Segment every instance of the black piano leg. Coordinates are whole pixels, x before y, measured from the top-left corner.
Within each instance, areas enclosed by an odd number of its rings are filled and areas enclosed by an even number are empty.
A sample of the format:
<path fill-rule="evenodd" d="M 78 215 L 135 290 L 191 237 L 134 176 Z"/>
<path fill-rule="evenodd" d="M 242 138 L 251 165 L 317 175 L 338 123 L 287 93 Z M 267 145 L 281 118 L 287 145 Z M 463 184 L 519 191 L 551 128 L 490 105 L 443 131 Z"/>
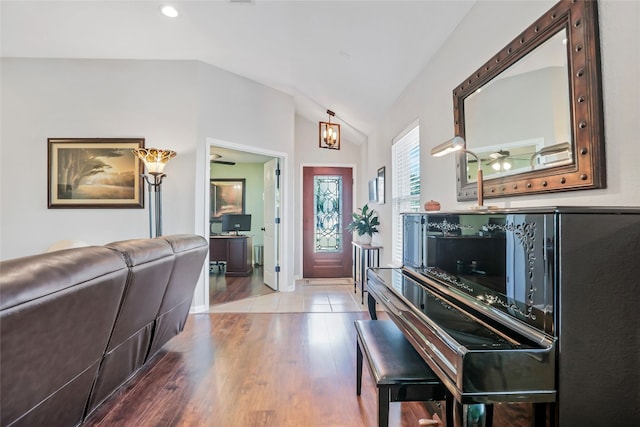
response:
<path fill-rule="evenodd" d="M 534 419 L 533 423 L 534 427 L 545 427 L 549 425 L 555 425 L 553 420 L 554 408 L 553 404 L 549 403 L 533 403 L 534 414 Z"/>
<path fill-rule="evenodd" d="M 455 403 L 454 425 L 457 427 L 492 427 L 493 409 L 492 405 L 484 404 L 466 404 L 464 405 L 457 401 Z"/>
<path fill-rule="evenodd" d="M 372 293 L 368 293 L 368 309 L 370 316 L 372 320 L 377 320 L 376 307 L 376 302 L 375 298 L 370 294 Z"/>
<path fill-rule="evenodd" d="M 491 427 L 493 422 L 493 405 L 487 404 L 488 405 L 484 405 L 485 409 L 485 424 L 483 424 L 487 427 Z"/>
<path fill-rule="evenodd" d="M 454 421 L 455 417 L 454 414 L 456 406 L 456 402 L 451 393 L 447 392 L 445 399 L 445 405 L 446 427 L 455 427 Z"/>

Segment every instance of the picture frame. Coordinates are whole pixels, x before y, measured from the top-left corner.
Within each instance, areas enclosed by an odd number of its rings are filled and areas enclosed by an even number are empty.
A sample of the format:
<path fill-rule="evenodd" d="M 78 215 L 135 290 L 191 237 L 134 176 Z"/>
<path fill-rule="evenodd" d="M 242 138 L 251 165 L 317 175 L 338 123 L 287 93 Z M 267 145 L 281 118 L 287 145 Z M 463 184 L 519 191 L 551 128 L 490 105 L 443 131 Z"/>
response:
<path fill-rule="evenodd" d="M 378 168 L 377 175 L 377 198 L 378 204 L 384 204 L 385 202 L 385 166 Z"/>
<path fill-rule="evenodd" d="M 145 138 L 48 138 L 47 193 L 49 208 L 144 208 L 144 181 L 141 176 L 144 171 L 144 165 L 133 153 L 133 149 L 144 148 Z"/>
<path fill-rule="evenodd" d="M 374 178 L 368 181 L 368 202 L 371 203 L 377 203 L 378 201 L 378 193 L 377 182 L 377 178 Z"/>
<path fill-rule="evenodd" d="M 210 180 L 210 222 L 221 222 L 223 214 L 245 214 L 245 203 L 246 179 L 242 178 L 218 178 Z"/>

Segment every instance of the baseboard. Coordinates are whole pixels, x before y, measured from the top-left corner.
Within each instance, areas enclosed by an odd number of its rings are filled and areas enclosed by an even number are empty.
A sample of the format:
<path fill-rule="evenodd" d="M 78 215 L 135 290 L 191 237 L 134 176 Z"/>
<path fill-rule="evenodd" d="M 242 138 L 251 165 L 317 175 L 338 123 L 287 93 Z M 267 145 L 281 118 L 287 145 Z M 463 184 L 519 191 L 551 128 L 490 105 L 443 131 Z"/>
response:
<path fill-rule="evenodd" d="M 204 305 L 200 305 L 196 306 L 192 306 L 190 309 L 189 313 L 192 314 L 205 313 L 209 312 L 209 310 L 208 306 Z"/>

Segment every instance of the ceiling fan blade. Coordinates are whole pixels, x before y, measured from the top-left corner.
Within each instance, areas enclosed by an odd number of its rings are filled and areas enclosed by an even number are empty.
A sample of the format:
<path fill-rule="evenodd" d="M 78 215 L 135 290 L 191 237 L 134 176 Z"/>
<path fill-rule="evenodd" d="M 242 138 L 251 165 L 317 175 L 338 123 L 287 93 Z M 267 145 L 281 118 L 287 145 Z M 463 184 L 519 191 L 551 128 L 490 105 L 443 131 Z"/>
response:
<path fill-rule="evenodd" d="M 233 165 L 237 164 L 235 162 L 219 160 L 212 160 L 211 163 L 214 163 L 228 165 Z"/>

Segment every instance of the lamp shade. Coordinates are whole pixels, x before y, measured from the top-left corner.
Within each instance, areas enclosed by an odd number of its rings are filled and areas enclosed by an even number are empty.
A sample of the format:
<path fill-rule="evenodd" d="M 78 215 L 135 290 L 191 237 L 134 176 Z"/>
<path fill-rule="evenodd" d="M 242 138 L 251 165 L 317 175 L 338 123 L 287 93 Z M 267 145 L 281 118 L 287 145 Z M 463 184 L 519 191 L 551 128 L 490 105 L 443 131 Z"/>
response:
<path fill-rule="evenodd" d="M 153 175 L 162 174 L 165 166 L 168 161 L 176 156 L 176 152 L 172 150 L 168 150 L 152 148 L 141 148 L 133 150 L 134 154 L 141 160 L 143 161 L 148 173 Z"/>

